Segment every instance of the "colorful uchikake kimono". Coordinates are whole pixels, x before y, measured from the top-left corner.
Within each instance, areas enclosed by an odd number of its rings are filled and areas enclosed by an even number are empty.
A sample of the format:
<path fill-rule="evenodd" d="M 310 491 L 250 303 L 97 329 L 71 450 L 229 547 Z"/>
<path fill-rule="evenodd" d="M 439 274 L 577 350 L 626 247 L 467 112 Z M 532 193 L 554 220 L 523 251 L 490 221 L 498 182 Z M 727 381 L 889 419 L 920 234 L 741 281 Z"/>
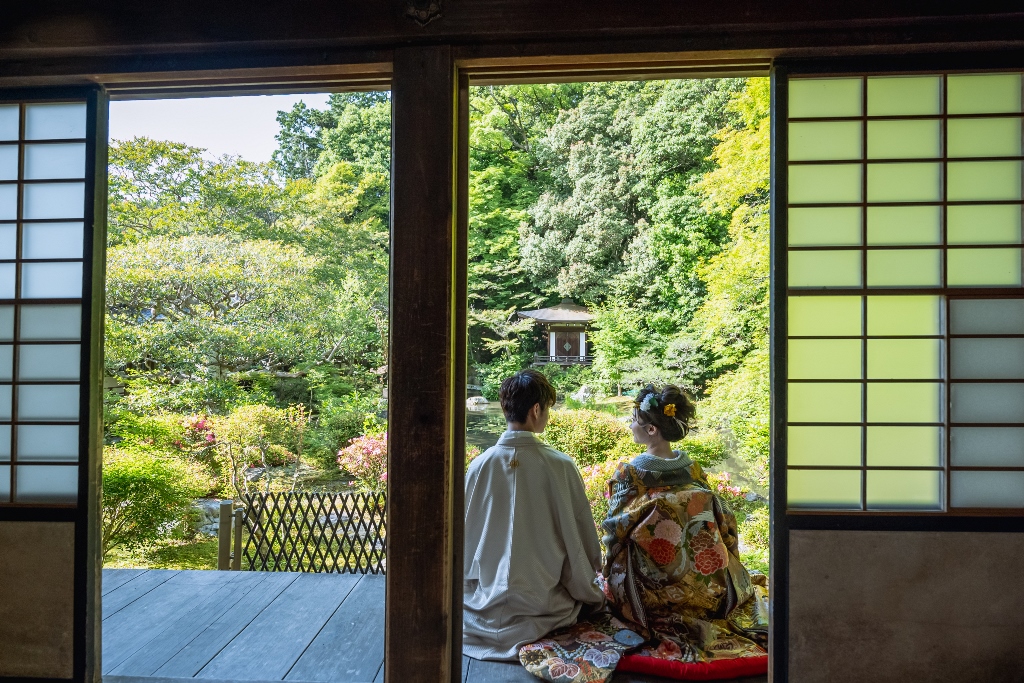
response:
<path fill-rule="evenodd" d="M 602 524 L 606 554 L 603 568 L 604 590 L 612 613 L 562 629 L 520 649 L 520 660 L 532 674 L 549 681 L 584 683 L 609 680 L 622 655 L 629 653 L 685 664 L 712 663 L 718 660 L 765 656 L 767 639 L 767 593 L 765 577 L 757 574 L 757 585 L 739 561 L 736 518 L 720 498 L 711 491 L 699 466 L 679 452 L 673 460 L 642 454 L 629 463 L 620 464 L 609 484 L 610 505 L 608 518 Z"/>

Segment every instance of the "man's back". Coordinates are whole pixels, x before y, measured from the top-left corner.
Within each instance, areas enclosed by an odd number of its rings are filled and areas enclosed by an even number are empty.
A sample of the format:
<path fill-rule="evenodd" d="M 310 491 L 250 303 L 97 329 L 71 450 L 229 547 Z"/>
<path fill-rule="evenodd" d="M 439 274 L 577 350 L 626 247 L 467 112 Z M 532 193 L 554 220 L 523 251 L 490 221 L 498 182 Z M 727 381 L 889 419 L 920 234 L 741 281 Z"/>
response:
<path fill-rule="evenodd" d="M 600 565 L 600 548 L 582 480 L 571 458 L 542 443 L 534 433 L 526 431 L 506 431 L 496 445 L 472 462 L 466 478 L 465 574 L 464 593 L 464 654 L 479 659 L 516 659 L 519 646 L 534 641 L 554 629 L 574 622 L 583 603 L 600 604 L 604 599 L 594 580 Z"/>

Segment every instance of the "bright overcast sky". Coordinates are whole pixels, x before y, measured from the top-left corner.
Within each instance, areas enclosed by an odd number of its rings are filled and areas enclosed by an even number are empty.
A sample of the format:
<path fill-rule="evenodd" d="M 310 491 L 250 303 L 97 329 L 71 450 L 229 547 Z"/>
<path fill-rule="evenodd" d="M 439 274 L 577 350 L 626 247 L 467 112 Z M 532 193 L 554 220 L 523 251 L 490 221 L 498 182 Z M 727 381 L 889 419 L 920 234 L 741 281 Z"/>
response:
<path fill-rule="evenodd" d="M 275 137 L 279 129 L 275 116 L 279 110 L 290 110 L 294 103 L 301 101 L 314 108 L 325 108 L 329 94 L 291 95 L 219 97 L 188 99 L 121 101 L 110 102 L 110 138 L 120 140 L 141 136 L 162 140 L 169 140 L 207 149 L 209 156 L 218 157 L 225 154 L 238 155 L 249 161 L 269 161 L 277 145 Z"/>

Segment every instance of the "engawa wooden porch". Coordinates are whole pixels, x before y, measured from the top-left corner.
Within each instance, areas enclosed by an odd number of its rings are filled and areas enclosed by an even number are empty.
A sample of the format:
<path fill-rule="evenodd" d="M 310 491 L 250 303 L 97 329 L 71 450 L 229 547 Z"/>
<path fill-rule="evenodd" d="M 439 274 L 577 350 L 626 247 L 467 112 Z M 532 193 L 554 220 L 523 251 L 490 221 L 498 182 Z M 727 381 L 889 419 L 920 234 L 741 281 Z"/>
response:
<path fill-rule="evenodd" d="M 103 683 L 182 683 L 191 678 L 208 682 L 263 681 L 374 683 L 383 682 L 385 578 L 380 575 L 121 569 L 103 571 Z M 518 665 L 480 662 L 463 658 L 463 681 L 494 683 L 536 683 L 536 679 Z M 655 683 L 663 679 L 620 673 L 614 683 Z M 762 683 L 767 678 L 743 679 L 748 683 Z"/>

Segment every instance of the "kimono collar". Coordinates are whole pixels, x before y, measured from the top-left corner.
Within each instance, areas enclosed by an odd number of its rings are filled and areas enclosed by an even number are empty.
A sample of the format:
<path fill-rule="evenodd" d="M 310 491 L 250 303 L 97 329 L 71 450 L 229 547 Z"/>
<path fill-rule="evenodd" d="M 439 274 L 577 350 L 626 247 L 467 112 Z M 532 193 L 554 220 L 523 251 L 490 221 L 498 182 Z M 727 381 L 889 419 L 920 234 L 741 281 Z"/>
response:
<path fill-rule="evenodd" d="M 541 443 L 536 433 L 528 431 L 512 430 L 506 430 L 499 438 L 496 445 L 508 446 L 509 445 L 520 445 L 537 444 Z"/>
<path fill-rule="evenodd" d="M 639 455 L 634 458 L 631 463 L 635 467 L 656 472 L 670 472 L 682 469 L 686 469 L 693 464 L 691 459 L 682 451 L 674 451 L 675 457 L 667 459 L 645 453 Z"/>

